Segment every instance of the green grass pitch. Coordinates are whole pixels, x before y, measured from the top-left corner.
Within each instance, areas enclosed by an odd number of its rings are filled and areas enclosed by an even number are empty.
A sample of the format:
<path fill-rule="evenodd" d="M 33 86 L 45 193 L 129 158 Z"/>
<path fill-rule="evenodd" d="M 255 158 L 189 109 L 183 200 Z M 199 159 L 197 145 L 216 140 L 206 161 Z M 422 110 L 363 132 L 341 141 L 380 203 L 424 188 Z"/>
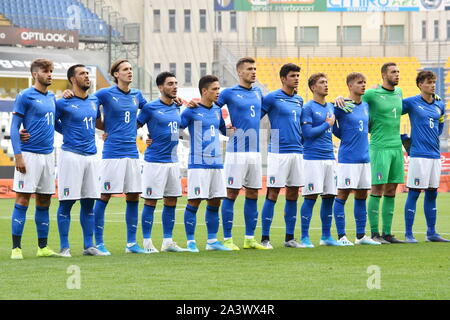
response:
<path fill-rule="evenodd" d="M 311 226 L 311 238 L 316 247 L 312 249 L 283 248 L 284 222 L 283 217 L 284 197 L 280 196 L 272 226 L 271 237 L 275 250 L 242 250 L 235 252 L 208 252 L 204 250 L 206 234 L 204 219 L 204 202 L 199 211 L 196 236 L 201 253 L 163 253 L 148 255 L 124 254 L 125 243 L 124 198 L 113 198 L 106 210 L 105 241 L 113 256 L 106 257 L 85 257 L 81 255 L 82 241 L 78 203 L 73 207 L 70 237 L 73 258 L 36 258 L 37 243 L 34 219 L 34 199 L 31 203 L 22 243 L 24 261 L 10 261 L 11 243 L 10 229 L 13 200 L 0 200 L 0 299 L 248 299 L 450 299 L 450 243 L 424 243 L 426 229 L 423 211 L 423 195 L 420 196 L 414 231 L 420 244 L 342 247 L 319 247 L 320 229 L 319 200 L 316 204 Z M 444 236 L 450 239 L 450 193 L 439 194 L 437 230 Z M 234 241 L 242 247 L 244 234 L 243 197 L 239 197 L 235 207 Z M 394 234 L 403 239 L 404 228 L 403 211 L 406 195 L 401 193 L 397 198 L 393 227 Z M 183 211 L 187 200 L 183 196 L 177 206 L 174 238 L 180 245 L 185 246 Z M 56 221 L 57 200 L 52 199 L 49 247 L 59 251 L 59 240 Z M 162 241 L 161 207 L 158 203 L 152 235 L 153 241 L 159 250 Z M 353 197 L 347 203 L 347 233 L 350 240 L 354 241 Z M 70 265 L 80 269 L 80 289 L 68 289 L 67 283 L 71 278 Z M 367 271 L 371 265 L 379 269 L 380 288 L 369 289 L 367 284 L 372 283 L 375 275 Z M 264 197 L 260 196 L 258 203 L 259 213 L 262 208 Z M 258 223 L 256 237 L 260 241 L 261 229 Z M 296 237 L 301 233 L 297 218 Z M 140 244 L 143 237 L 139 226 L 138 237 Z M 223 235 L 220 226 L 219 239 Z M 140 212 L 144 204 L 140 201 Z"/>

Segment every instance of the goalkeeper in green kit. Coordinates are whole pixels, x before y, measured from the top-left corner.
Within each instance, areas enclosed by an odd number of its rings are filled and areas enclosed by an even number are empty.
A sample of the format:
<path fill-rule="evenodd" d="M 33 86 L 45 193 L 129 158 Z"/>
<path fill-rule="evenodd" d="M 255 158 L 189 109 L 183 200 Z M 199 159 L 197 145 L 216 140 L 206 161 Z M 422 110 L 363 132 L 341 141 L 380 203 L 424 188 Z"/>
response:
<path fill-rule="evenodd" d="M 402 144 L 400 136 L 400 119 L 402 112 L 402 92 L 400 88 L 396 88 L 399 82 L 399 69 L 394 62 L 384 63 L 381 69 L 383 84 L 374 89 L 366 90 L 361 99 L 369 104 L 369 131 L 371 135 L 369 148 L 371 165 L 372 186 L 368 206 L 368 214 L 373 240 L 384 244 L 405 242 L 395 238 L 391 233 L 396 191 L 398 184 L 404 182 L 404 168 Z M 338 97 L 335 102 L 346 112 L 352 112 L 352 104 L 345 103 L 342 97 Z M 381 211 L 382 219 L 382 235 L 380 235 L 379 222 L 380 203 L 383 196 Z"/>
<path fill-rule="evenodd" d="M 402 144 L 400 136 L 400 119 L 402 112 L 402 90 L 397 87 L 399 80 L 399 69 L 395 63 L 391 62 L 383 64 L 381 71 L 383 81 L 383 85 L 375 89 L 368 89 L 363 96 L 363 100 L 369 104 L 369 125 L 371 137 L 370 140 L 370 151 L 372 182 L 372 186 L 371 193 L 368 204 L 368 214 L 373 240 L 386 244 L 391 243 L 405 243 L 395 238 L 391 233 L 396 191 L 398 184 L 404 182 L 404 166 Z M 379 221 L 380 203 L 383 196 L 383 200 L 381 209 L 382 221 L 382 236 L 380 236 L 379 229 Z"/>

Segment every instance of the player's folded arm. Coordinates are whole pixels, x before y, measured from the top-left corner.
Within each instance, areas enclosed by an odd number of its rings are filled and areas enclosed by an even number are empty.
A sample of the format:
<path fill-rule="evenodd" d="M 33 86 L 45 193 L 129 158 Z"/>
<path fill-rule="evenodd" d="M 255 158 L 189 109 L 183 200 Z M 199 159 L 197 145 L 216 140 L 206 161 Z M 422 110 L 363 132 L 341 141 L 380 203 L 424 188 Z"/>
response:
<path fill-rule="evenodd" d="M 302 132 L 305 138 L 310 139 L 311 139 L 315 138 L 321 135 L 322 133 L 330 128 L 330 125 L 326 122 L 325 122 L 318 126 L 314 127 L 313 128 L 312 123 L 307 122 L 303 122 L 302 125 Z"/>

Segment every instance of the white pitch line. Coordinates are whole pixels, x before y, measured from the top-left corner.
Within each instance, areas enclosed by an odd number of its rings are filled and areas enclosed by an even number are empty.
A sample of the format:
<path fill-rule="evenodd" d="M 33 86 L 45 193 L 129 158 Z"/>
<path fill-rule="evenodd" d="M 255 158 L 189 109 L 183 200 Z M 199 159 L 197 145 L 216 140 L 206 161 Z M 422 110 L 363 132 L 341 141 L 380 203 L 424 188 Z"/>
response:
<path fill-rule="evenodd" d="M 105 220 L 105 223 L 122 223 L 125 221 L 121 220 Z M 278 229 L 285 229 L 285 226 L 271 226 L 271 228 Z M 0 216 L 0 219 L 6 220 L 10 220 L 12 218 L 10 217 Z M 246 225 L 241 225 L 233 224 L 233 228 L 235 227 L 244 228 L 245 226 Z M 391 232 L 396 233 L 403 234 L 404 231 L 398 231 L 394 230 Z M 314 228 L 312 227 L 308 229 L 311 230 L 322 230 L 322 228 Z M 206 224 L 204 223 L 197 223 L 197 226 L 206 226 Z M 184 222 L 176 222 L 175 225 L 184 225 Z M 426 234 L 426 232 L 414 232 L 414 234 Z M 440 235 L 450 235 L 450 233 L 445 233 L 439 232 Z M 157 224 L 161 226 L 162 222 L 155 222 L 152 224 Z M 75 218 L 76 219 L 71 219 L 71 221 L 78 221 L 79 223 L 79 219 Z M 56 218 L 52 218 L 51 221 L 57 221 Z"/>

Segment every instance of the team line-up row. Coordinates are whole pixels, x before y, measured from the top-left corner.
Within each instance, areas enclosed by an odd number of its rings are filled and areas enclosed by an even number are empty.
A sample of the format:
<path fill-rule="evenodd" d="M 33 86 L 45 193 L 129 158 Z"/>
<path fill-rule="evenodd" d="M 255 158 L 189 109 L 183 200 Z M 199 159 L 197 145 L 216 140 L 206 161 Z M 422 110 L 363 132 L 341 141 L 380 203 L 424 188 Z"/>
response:
<path fill-rule="evenodd" d="M 72 87 L 58 102 L 48 88 L 52 82 L 53 63 L 46 59 L 36 59 L 30 66 L 35 85 L 21 92 L 15 100 L 11 134 L 16 164 L 14 183 L 16 200 L 12 214 L 12 259 L 23 259 L 21 240 L 31 193 L 36 195 L 35 221 L 38 235 L 38 256 L 72 256 L 68 239 L 71 209 L 76 200 L 81 200 L 80 221 L 83 231 L 84 255 L 109 255 L 103 239 L 105 210 L 112 194 L 125 193 L 126 201 L 127 253 L 157 253 L 151 237 L 155 208 L 158 200 L 163 199 L 164 205 L 162 215 L 163 237 L 161 252 L 199 252 L 195 239 L 197 211 L 202 200 L 207 200 L 205 217 L 208 236 L 206 250 L 230 251 L 239 249 L 232 239 L 234 204 L 241 188 L 245 187 L 244 217 L 245 221 L 244 249 L 271 249 L 270 230 L 275 205 L 281 188 L 285 188 L 286 200 L 284 218 L 286 225 L 285 246 L 295 248 L 313 248 L 308 232 L 314 206 L 318 195 L 322 197 L 320 212 L 322 231 L 320 245 L 337 246 L 355 245 L 346 238 L 344 206 L 350 192 L 354 192 L 354 213 L 356 224 L 356 244 L 375 245 L 394 243 L 416 243 L 412 230 L 418 196 L 425 189 L 424 211 L 427 223 L 427 241 L 448 242 L 436 232 L 436 199 L 440 176 L 439 136 L 443 129 L 445 106 L 435 94 L 436 76 L 432 71 L 419 71 L 416 82 L 421 94 L 404 99 L 398 86 L 400 71 L 395 63 L 386 63 L 381 67 L 382 85 L 366 90 L 366 77 L 360 73 L 352 73 L 347 76 L 348 98 L 337 97 L 334 105 L 325 101 L 328 91 L 327 75 L 320 73 L 312 74 L 307 81 L 314 98 L 306 103 L 296 93 L 300 76 L 300 67 L 289 62 L 280 68 L 281 88 L 264 96 L 256 85 L 256 64 L 254 59 L 245 56 L 235 64 L 240 84 L 220 91 L 219 79 L 211 74 L 199 80 L 200 102 L 190 102 L 189 107 L 180 113 L 180 100 L 177 96 L 178 83 L 174 74 L 163 72 L 157 76 L 156 83 L 162 95 L 157 99 L 148 103 L 139 90 L 131 88 L 133 71 L 130 63 L 123 58 L 112 63 L 110 73 L 116 84 L 88 95 L 90 84 L 88 69 L 82 63 L 70 67 L 66 75 Z M 181 178 L 176 151 L 180 137 L 190 139 L 187 204 L 183 215 L 188 247 L 182 249 L 172 238 L 177 198 L 181 196 Z M 262 211 L 262 238 L 260 243 L 253 237 L 258 220 L 257 198 L 262 184 L 261 158 L 258 135 L 253 136 L 247 132 L 259 132 L 261 120 L 267 114 L 271 127 L 267 171 L 267 192 Z M 54 191 L 54 130 L 64 135 L 58 165 L 58 192 L 59 204 L 57 219 L 60 241 L 60 254 L 56 253 L 47 246 L 50 198 Z M 409 190 L 405 208 L 405 242 L 398 239 L 391 234 L 396 188 L 404 179 L 402 144 L 410 155 L 407 185 Z M 144 165 L 140 165 L 136 141 L 137 129 L 146 125 L 150 137 L 144 157 Z M 97 169 L 95 137 L 95 127 L 105 131 L 101 168 Z M 145 199 L 141 219 L 143 246 L 136 244 L 139 196 Z M 400 135 L 400 115 L 409 113 L 411 121 L 411 137 Z M 300 187 L 304 198 L 299 214 L 301 218 L 301 242 L 294 238 L 298 210 L 297 203 Z M 221 155 L 219 134 L 229 135 L 224 164 Z M 341 140 L 337 164 L 334 156 L 332 138 L 333 134 Z M 220 109 L 227 105 L 232 125 L 227 129 Z M 220 206 L 224 238 L 223 242 L 217 239 Z M 338 235 L 337 241 L 330 233 L 333 214 Z M 370 223 L 371 237 L 365 234 L 367 215 Z M 379 225 L 380 212 L 382 217 L 381 235 Z"/>

